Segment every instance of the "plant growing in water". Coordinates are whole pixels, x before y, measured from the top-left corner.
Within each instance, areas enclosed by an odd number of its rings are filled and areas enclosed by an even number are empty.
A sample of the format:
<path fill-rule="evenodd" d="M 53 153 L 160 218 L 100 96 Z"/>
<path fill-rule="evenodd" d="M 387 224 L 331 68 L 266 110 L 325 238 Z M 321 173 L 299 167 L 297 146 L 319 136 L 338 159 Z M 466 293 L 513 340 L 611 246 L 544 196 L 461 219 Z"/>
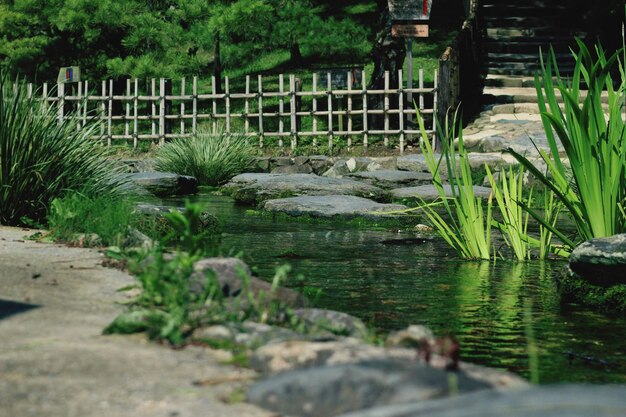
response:
<path fill-rule="evenodd" d="M 157 150 L 156 161 L 156 169 L 186 175 L 191 175 L 197 178 L 200 184 L 207 185 L 219 185 L 227 181 L 232 177 L 250 168 L 254 160 L 254 153 L 252 147 L 248 144 L 247 139 L 243 134 L 227 133 L 223 130 L 219 130 L 216 134 L 205 131 L 200 131 L 191 137 L 176 139 L 164 145 Z"/>
<path fill-rule="evenodd" d="M 619 51 L 608 57 L 599 44 L 596 48 L 596 59 L 582 42 L 578 40 L 579 52 L 574 54 L 576 62 L 572 79 L 568 81 L 560 75 L 554 53 L 551 49 L 547 61 L 541 60 L 542 74 L 535 77 L 539 108 L 550 148 L 550 153 L 540 150 L 541 156 L 548 166 L 549 176 L 541 172 L 524 156 L 512 150 L 508 150 L 522 165 L 552 191 L 575 221 L 580 240 L 607 236 L 626 231 L 626 215 L 624 208 L 626 197 L 626 124 L 622 116 L 626 100 L 626 87 L 625 62 L 619 62 Z M 548 220 L 526 207 L 529 213 L 570 248 L 574 248 L 578 242 L 569 238 L 562 233 Z M 563 146 L 569 162 L 569 168 L 561 161 L 553 129 Z M 622 79 L 616 88 L 610 72 L 617 62 Z M 588 90 L 581 103 L 581 85 L 583 80 Z M 559 92 L 563 100 L 564 110 L 559 105 L 555 90 Z M 603 96 L 608 100 L 608 111 L 603 110 Z"/>
<path fill-rule="evenodd" d="M 419 208 L 424 210 L 431 223 L 447 243 L 462 257 L 474 259 L 490 259 L 491 243 L 492 203 L 491 195 L 487 202 L 486 213 L 483 205 L 483 200 L 475 195 L 471 170 L 467 152 L 463 144 L 462 130 L 458 129 L 458 161 L 454 143 L 454 135 L 456 128 L 456 113 L 451 126 L 446 121 L 445 134 L 440 133 L 442 140 L 442 155 L 436 155 L 427 136 L 422 118 L 417 111 L 419 125 L 422 136 L 420 146 L 430 172 L 433 177 L 433 183 L 440 197 L 440 201 L 430 204 L 422 203 Z M 451 193 L 451 197 L 447 196 L 440 172 L 443 163 L 447 170 Z M 448 218 L 445 218 L 435 210 L 435 206 L 443 206 Z"/>
<path fill-rule="evenodd" d="M 29 96 L 22 82 L 11 83 L 4 73 L 0 77 L 0 224 L 16 225 L 29 221 L 43 224 L 51 201 L 69 190 L 75 190 L 89 196 L 115 194 L 122 181 L 113 162 L 105 159 L 105 149 L 91 139 L 96 124 L 78 128 L 78 121 L 73 115 L 60 121 L 57 118 L 56 108 Z"/>

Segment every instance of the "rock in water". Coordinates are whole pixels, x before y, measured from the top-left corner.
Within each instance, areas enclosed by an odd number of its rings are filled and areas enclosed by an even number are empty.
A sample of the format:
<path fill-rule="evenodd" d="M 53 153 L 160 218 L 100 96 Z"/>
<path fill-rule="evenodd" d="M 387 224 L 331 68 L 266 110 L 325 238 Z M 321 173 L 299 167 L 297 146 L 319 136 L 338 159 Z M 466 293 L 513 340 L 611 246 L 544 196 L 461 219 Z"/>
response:
<path fill-rule="evenodd" d="M 626 284 L 626 234 L 619 234 L 611 237 L 591 239 L 578 246 L 571 254 L 569 263 L 571 270 L 592 284 L 602 286 L 608 286 L 616 284 Z"/>
<path fill-rule="evenodd" d="M 127 178 L 133 183 L 145 189 L 151 193 L 159 197 L 164 197 L 176 195 L 180 195 L 195 194 L 198 189 L 198 183 L 195 177 L 163 172 L 152 171 L 150 172 L 142 172 L 133 174 L 129 174 Z"/>

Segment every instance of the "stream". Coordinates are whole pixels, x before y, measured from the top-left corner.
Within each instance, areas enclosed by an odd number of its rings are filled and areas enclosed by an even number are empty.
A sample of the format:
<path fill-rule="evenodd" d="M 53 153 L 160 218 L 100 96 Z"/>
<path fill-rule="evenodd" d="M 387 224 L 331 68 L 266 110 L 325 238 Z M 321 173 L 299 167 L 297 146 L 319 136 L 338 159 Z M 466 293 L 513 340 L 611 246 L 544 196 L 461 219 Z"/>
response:
<path fill-rule="evenodd" d="M 423 239 L 415 233 L 384 230 L 365 230 L 340 224 L 291 221 L 246 213 L 249 207 L 235 205 L 232 198 L 201 193 L 192 199 L 204 203 L 208 210 L 219 218 L 223 226 L 220 255 L 241 255 L 259 276 L 268 280 L 272 278 L 276 267 L 288 263 L 293 267 L 293 275 L 302 275 L 302 281 L 295 281 L 287 286 L 301 286 L 307 295 L 316 295 L 316 307 L 338 310 L 357 316 L 378 331 L 398 330 L 412 324 L 424 324 L 440 335 L 454 335 L 460 342 L 462 360 L 512 371 L 525 377 L 530 377 L 528 346 L 534 344 L 538 352 L 538 376 L 540 383 L 571 382 L 626 383 L 626 318 L 598 314 L 577 306 L 561 306 L 553 277 L 565 265 L 564 261 L 534 261 L 522 263 L 499 260 L 495 263 L 467 261 L 457 258 L 441 239 L 433 238 Z M 167 200 L 164 204 L 182 206 L 182 200 Z"/>

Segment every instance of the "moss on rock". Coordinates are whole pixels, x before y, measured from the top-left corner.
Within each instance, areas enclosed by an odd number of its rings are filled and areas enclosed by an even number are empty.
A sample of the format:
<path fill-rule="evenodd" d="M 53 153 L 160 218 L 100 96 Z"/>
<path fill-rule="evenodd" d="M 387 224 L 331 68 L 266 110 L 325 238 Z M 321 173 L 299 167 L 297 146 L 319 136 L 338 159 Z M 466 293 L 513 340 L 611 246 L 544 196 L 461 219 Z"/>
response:
<path fill-rule="evenodd" d="M 586 280 L 572 271 L 567 265 L 557 277 L 557 286 L 563 302 L 575 302 L 592 308 L 603 313 L 618 314 L 626 314 L 626 284 L 620 284 L 604 287 L 591 284 Z"/>

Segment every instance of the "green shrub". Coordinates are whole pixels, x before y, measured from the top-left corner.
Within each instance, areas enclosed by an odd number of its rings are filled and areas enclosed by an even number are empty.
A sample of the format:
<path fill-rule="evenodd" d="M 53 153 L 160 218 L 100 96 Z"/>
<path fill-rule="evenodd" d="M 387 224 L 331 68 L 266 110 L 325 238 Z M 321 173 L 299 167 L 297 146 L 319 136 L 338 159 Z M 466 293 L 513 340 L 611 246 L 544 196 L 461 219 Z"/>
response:
<path fill-rule="evenodd" d="M 93 133 L 94 125 L 78 128 L 76 119 L 72 117 L 59 122 L 56 117 L 56 106 L 48 106 L 40 100 L 29 98 L 22 83 L 12 84 L 4 74 L 0 76 L 0 224 L 15 225 L 31 222 L 43 223 L 51 201 L 69 190 L 76 190 L 88 195 L 114 195 L 121 182 L 121 177 L 116 177 L 116 170 L 112 162 L 104 158 L 104 149 L 90 138 Z"/>
<path fill-rule="evenodd" d="M 248 145 L 246 137 L 240 134 L 230 134 L 222 131 L 216 133 L 200 132 L 189 138 L 177 139 L 160 147 L 157 152 L 156 159 L 156 168 L 159 170 L 197 177 L 200 184 L 205 185 L 218 185 L 224 183 L 234 176 L 250 168 L 254 160 L 254 152 L 252 147 Z"/>

